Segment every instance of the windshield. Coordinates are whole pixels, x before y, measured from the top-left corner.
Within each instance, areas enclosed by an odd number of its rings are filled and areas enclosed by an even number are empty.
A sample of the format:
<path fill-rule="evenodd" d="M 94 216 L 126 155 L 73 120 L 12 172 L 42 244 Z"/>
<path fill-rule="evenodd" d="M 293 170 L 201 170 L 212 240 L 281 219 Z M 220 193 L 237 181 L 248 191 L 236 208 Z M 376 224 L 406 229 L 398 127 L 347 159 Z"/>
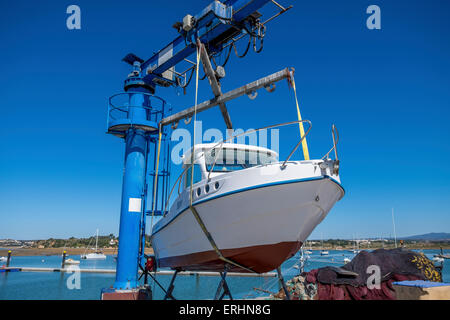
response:
<path fill-rule="evenodd" d="M 277 157 L 273 154 L 269 152 L 256 150 L 227 149 L 226 149 L 214 149 L 205 153 L 205 161 L 207 170 L 210 171 L 215 159 L 217 158 L 212 172 L 225 172 L 239 170 L 261 165 L 271 164 L 278 161 Z"/>

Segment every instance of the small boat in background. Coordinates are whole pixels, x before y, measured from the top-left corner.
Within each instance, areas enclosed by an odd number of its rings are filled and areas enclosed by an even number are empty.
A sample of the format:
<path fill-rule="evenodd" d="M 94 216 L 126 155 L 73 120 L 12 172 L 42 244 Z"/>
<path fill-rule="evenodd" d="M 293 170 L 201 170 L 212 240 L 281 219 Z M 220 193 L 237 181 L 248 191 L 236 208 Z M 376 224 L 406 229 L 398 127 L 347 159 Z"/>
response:
<path fill-rule="evenodd" d="M 355 254 L 355 255 L 360 253 L 362 251 L 360 250 L 359 249 L 359 241 L 354 238 L 353 240 L 354 242 L 354 246 L 353 250 L 350 251 L 354 254 Z"/>
<path fill-rule="evenodd" d="M 305 252 L 305 254 L 309 255 L 313 253 L 312 250 L 311 243 L 309 249 L 308 248 Z"/>
<path fill-rule="evenodd" d="M 321 249 L 320 255 L 327 255 L 330 253 L 326 250 L 324 250 L 323 245 L 323 236 L 322 234 L 322 238 L 321 242 L 322 246 L 322 251 Z"/>
<path fill-rule="evenodd" d="M 66 259 L 64 263 L 67 264 L 72 265 L 76 265 L 80 264 L 80 261 L 71 259 L 71 258 L 67 259 Z"/>
<path fill-rule="evenodd" d="M 343 261 L 344 261 L 345 264 L 349 263 L 350 261 L 351 263 L 351 259 L 350 259 L 346 257 L 345 257 Z"/>
<path fill-rule="evenodd" d="M 97 228 L 96 239 L 96 245 L 93 253 L 87 253 L 89 254 L 83 253 L 85 254 L 81 255 L 81 259 L 92 260 L 102 260 L 106 259 L 106 255 L 98 249 L 98 230 Z"/>
<path fill-rule="evenodd" d="M 0 262 L 6 262 L 7 261 L 7 257 L 0 257 Z"/>
<path fill-rule="evenodd" d="M 90 260 L 102 260 L 106 259 L 106 255 L 101 252 L 95 252 L 93 253 L 92 253 L 81 255 L 81 259 Z"/>
<path fill-rule="evenodd" d="M 446 254 L 443 253 L 443 250 L 441 246 L 440 250 L 440 254 L 435 254 L 434 257 L 437 258 L 441 258 L 442 260 L 445 259 L 450 259 L 450 255 Z"/>

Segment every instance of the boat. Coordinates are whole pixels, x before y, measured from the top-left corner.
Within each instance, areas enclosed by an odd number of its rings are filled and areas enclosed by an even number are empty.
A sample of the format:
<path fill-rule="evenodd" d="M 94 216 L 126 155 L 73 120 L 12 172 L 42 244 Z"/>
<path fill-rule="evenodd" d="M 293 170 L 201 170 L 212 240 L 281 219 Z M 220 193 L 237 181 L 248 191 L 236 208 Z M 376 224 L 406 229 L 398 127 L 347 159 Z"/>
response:
<path fill-rule="evenodd" d="M 315 160 L 293 161 L 279 161 L 277 152 L 263 147 L 222 142 L 221 144 L 197 144 L 183 156 L 183 171 L 169 194 L 178 186 L 178 195 L 169 209 L 153 228 L 151 238 L 156 260 L 159 267 L 196 271 L 223 271 L 226 265 L 229 271 L 263 273 L 277 268 L 287 259 L 294 256 L 314 229 L 326 216 L 335 203 L 344 196 L 344 190 L 340 183 L 338 171 L 339 161 L 328 158 Z M 190 165 L 192 157 L 194 165 Z"/>
<path fill-rule="evenodd" d="M 354 248 L 349 252 L 351 252 L 356 255 L 360 253 L 362 251 L 360 250 L 359 249 L 359 241 L 357 240 L 353 237 L 354 244 Z"/>
<path fill-rule="evenodd" d="M 84 254 L 86 255 L 81 255 L 81 259 L 92 260 L 102 260 L 106 259 L 106 255 L 101 252 L 93 252 L 95 253 Z"/>
<path fill-rule="evenodd" d="M 305 254 L 309 255 L 313 254 L 312 248 L 311 245 L 311 243 L 309 249 L 308 248 L 305 252 Z"/>
<path fill-rule="evenodd" d="M 444 254 L 443 251 L 442 246 L 440 249 L 440 254 L 435 254 L 434 257 L 437 258 L 446 259 L 450 259 L 450 255 L 448 254 Z"/>
<path fill-rule="evenodd" d="M 293 268 L 301 270 L 301 272 L 303 272 L 306 261 L 310 258 L 309 255 L 305 255 L 305 253 L 303 247 L 300 249 L 300 253 L 301 253 L 297 264 L 294 265 Z"/>
<path fill-rule="evenodd" d="M 96 237 L 96 243 L 95 247 L 94 252 L 86 254 L 86 252 L 80 256 L 82 258 L 80 259 L 93 260 L 102 260 L 106 259 L 106 255 L 101 251 L 98 248 L 98 232 L 99 230 L 97 228 Z"/>
<path fill-rule="evenodd" d="M 7 257 L 2 257 L 4 256 L 0 257 L 0 262 L 6 262 L 7 261 Z"/>
<path fill-rule="evenodd" d="M 351 250 L 352 253 L 356 255 L 360 253 L 362 251 L 358 249 L 360 248 Z"/>
<path fill-rule="evenodd" d="M 323 234 L 322 236 L 321 245 L 322 249 L 321 249 L 320 253 L 321 257 L 323 255 L 329 255 L 329 251 L 325 250 L 324 251 L 323 244 Z"/>
<path fill-rule="evenodd" d="M 438 262 L 444 262 L 444 258 L 438 256 L 434 256 L 436 257 L 433 257 L 433 261 Z"/>
<path fill-rule="evenodd" d="M 71 259 L 70 257 L 68 260 L 67 258 L 64 262 L 65 264 L 72 265 L 76 265 L 80 264 L 80 261 Z"/>
<path fill-rule="evenodd" d="M 350 259 L 346 257 L 345 257 L 343 261 L 344 261 L 345 264 L 349 263 L 350 261 L 351 263 L 351 259 Z"/>

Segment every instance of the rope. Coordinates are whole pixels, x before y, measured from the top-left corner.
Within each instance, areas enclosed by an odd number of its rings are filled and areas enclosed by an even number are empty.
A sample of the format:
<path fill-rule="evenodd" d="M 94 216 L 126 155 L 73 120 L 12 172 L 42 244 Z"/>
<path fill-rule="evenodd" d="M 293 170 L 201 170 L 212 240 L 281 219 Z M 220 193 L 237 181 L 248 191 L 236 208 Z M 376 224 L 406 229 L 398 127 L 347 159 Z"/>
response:
<path fill-rule="evenodd" d="M 299 106 L 296 89 L 294 75 L 293 77 L 293 73 L 291 70 L 291 81 L 294 92 L 295 99 L 297 111 L 298 121 L 302 121 L 302 119 Z M 304 158 L 305 160 L 309 160 L 310 159 L 309 154 L 307 142 L 305 137 L 302 142 L 302 146 Z M 303 123 L 303 122 L 299 122 L 300 137 L 303 137 L 305 134 Z"/>

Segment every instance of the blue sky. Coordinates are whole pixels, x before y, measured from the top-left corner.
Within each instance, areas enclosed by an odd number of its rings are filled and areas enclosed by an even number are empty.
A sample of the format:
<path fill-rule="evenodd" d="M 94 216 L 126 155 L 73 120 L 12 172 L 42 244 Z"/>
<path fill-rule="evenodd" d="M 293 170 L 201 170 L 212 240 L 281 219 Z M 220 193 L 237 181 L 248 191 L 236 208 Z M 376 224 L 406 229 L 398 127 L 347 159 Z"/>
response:
<path fill-rule="evenodd" d="M 294 67 L 303 117 L 313 122 L 313 128 L 308 141 L 312 158 L 319 158 L 331 147 L 330 126 L 335 122 L 340 132 L 341 179 L 347 193 L 312 234 L 312 238 L 341 238 L 390 236 L 392 232 L 391 208 L 395 208 L 397 235 L 402 236 L 431 232 L 450 232 L 450 167 L 447 163 L 450 153 L 450 78 L 449 1 L 292 1 L 282 0 L 282 4 L 294 3 L 294 9 L 269 24 L 262 54 L 250 52 L 244 60 L 232 57 L 226 68 L 227 76 L 223 81 L 223 90 L 229 90 L 289 66 Z M 0 3 L 0 71 L 1 142 L 0 149 L 0 237 L 21 239 L 93 235 L 97 227 L 102 234 L 118 233 L 124 146 L 120 139 L 105 134 L 107 97 L 122 90 L 123 81 L 130 70 L 120 59 L 130 51 L 146 59 L 177 36 L 171 25 L 188 13 L 196 15 L 209 1 L 58 1 L 18 1 Z M 297 119 L 292 93 L 284 82 L 271 94 L 261 91 L 255 101 L 244 97 L 227 104 L 235 127 L 248 129 Z M 176 111 L 194 104 L 194 89 L 192 85 L 185 95 L 171 88 L 156 92 L 173 105 Z M 81 30 L 67 30 L 66 25 L 66 7 L 72 4 L 80 5 L 82 15 Z M 381 7 L 382 30 L 366 29 L 366 9 L 371 3 Z M 204 127 L 224 129 L 219 110 L 215 109 L 199 115 Z M 298 131 L 292 129 L 286 136 L 281 132 L 282 150 L 289 150 L 298 138 Z M 211 89 L 202 82 L 199 89 L 199 102 L 211 97 Z"/>

